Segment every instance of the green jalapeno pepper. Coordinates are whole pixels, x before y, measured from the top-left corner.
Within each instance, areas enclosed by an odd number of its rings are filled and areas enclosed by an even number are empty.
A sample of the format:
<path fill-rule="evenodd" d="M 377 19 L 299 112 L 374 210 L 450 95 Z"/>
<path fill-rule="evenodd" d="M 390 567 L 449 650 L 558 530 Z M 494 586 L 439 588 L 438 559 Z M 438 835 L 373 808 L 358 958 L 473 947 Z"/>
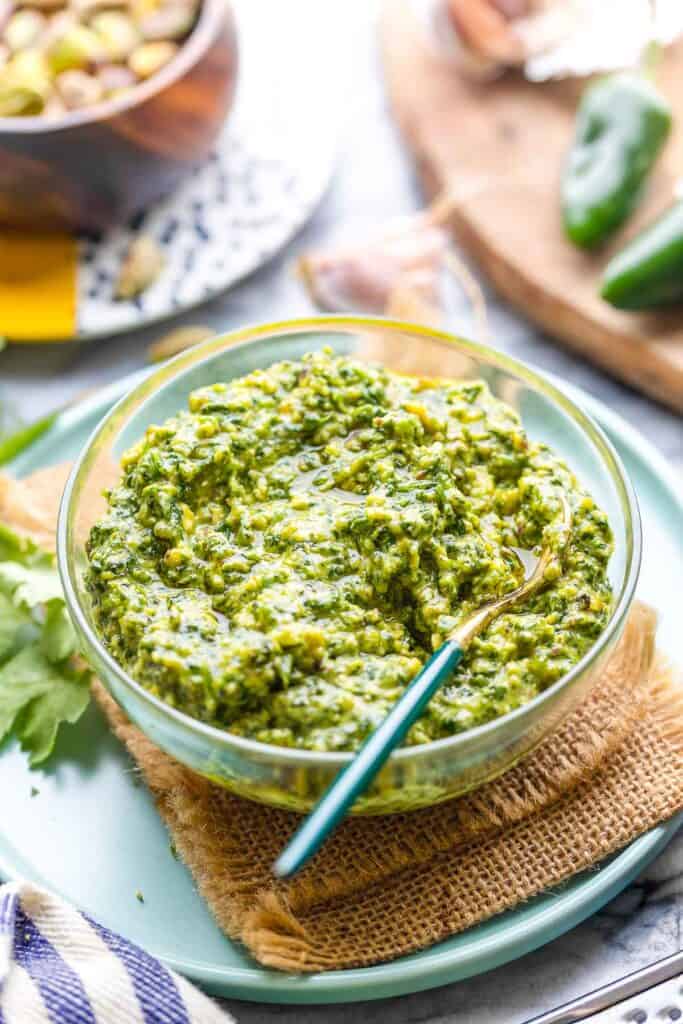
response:
<path fill-rule="evenodd" d="M 579 105 L 574 142 L 565 167 L 562 180 L 562 208 L 564 229 L 570 240 L 580 247 L 591 247 L 602 241 L 625 221 L 637 203 L 642 186 L 668 136 L 671 125 L 671 108 L 644 74 L 637 72 L 624 72 L 603 77 L 586 90 Z"/>
<path fill-rule="evenodd" d="M 610 261 L 605 270 L 600 295 L 615 307 L 628 310 L 638 310 L 668 305 L 683 301 L 683 201 L 678 201 L 666 210 L 662 216 L 646 228 Z"/>

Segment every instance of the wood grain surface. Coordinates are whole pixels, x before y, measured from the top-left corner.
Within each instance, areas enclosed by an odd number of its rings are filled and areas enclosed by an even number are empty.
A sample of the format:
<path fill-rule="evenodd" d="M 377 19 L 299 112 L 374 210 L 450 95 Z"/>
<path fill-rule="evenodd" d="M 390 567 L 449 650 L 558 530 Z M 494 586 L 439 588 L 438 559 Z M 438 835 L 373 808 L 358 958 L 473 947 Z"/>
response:
<path fill-rule="evenodd" d="M 658 83 L 674 108 L 675 128 L 655 170 L 642 203 L 626 227 L 606 246 L 592 253 L 580 252 L 565 240 L 560 223 L 559 182 L 563 158 L 571 141 L 580 82 L 574 81 L 531 84 L 518 74 L 510 72 L 491 84 L 466 81 L 436 48 L 404 0 L 384 0 L 381 22 L 381 45 L 387 87 L 394 114 L 416 161 L 421 180 L 429 197 L 449 189 L 456 199 L 451 223 L 458 240 L 504 297 L 550 334 L 636 388 L 683 412 L 683 308 L 664 313 L 628 314 L 613 309 L 598 297 L 600 273 L 612 253 L 671 202 L 676 181 L 683 173 L 683 42 L 668 50 L 658 70 Z"/>

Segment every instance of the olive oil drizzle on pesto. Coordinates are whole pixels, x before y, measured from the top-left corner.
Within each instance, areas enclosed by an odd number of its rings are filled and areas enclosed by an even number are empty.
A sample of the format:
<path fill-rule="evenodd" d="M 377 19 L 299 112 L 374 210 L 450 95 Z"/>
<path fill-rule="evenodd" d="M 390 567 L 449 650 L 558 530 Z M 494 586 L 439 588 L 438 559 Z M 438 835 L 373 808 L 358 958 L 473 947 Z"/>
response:
<path fill-rule="evenodd" d="M 419 744 L 472 728 L 526 703 L 575 664 L 604 628 L 612 603 L 606 570 L 613 544 L 607 518 L 552 450 L 528 439 L 515 412 L 478 381 L 449 382 L 404 377 L 324 351 L 193 392 L 188 410 L 149 431 L 123 459 L 123 480 L 109 495 L 109 511 L 90 534 L 88 581 L 101 634 L 114 657 L 151 692 L 197 719 L 266 743 L 320 750 L 353 750 L 379 722 L 428 657 L 465 615 L 521 583 L 522 571 L 509 546 L 538 549 L 560 543 L 561 493 L 572 509 L 572 534 L 559 577 L 517 611 L 502 616 L 474 641 L 454 679 L 437 694 L 407 740 Z"/>

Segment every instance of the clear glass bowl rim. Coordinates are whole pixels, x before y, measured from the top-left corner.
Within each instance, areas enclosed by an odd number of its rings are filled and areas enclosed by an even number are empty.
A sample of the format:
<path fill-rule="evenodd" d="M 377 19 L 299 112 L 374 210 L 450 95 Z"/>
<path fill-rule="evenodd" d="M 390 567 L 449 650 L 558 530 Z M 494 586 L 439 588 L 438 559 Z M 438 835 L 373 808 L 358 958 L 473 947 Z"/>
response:
<path fill-rule="evenodd" d="M 152 695 L 113 659 L 90 626 L 76 592 L 76 568 L 69 557 L 71 530 L 76 510 L 74 499 L 76 486 L 99 439 L 134 409 L 139 398 L 148 397 L 156 388 L 170 383 L 177 374 L 227 349 L 242 346 L 271 335 L 345 329 L 398 331 L 454 346 L 470 356 L 492 363 L 534 387 L 554 402 L 585 432 L 600 454 L 627 511 L 624 524 L 628 547 L 623 582 L 605 630 L 571 670 L 532 700 L 509 713 L 470 730 L 424 744 L 403 747 L 391 753 L 390 762 L 407 761 L 432 755 L 456 754 L 459 747 L 504 729 L 507 724 L 550 701 L 553 695 L 568 686 L 597 660 L 623 624 L 632 602 L 639 575 L 642 552 L 642 528 L 637 497 L 620 457 L 600 427 L 544 376 L 511 357 L 488 346 L 437 329 L 382 317 L 330 315 L 278 321 L 248 326 L 215 336 L 170 360 L 148 376 L 121 398 L 97 425 L 72 468 L 60 504 L 57 534 L 58 567 L 70 615 L 118 682 L 177 727 L 189 731 L 213 745 L 253 755 L 260 760 L 276 760 L 297 765 L 335 765 L 342 768 L 352 760 L 355 752 L 326 752 L 272 745 L 241 737 L 194 719 Z"/>

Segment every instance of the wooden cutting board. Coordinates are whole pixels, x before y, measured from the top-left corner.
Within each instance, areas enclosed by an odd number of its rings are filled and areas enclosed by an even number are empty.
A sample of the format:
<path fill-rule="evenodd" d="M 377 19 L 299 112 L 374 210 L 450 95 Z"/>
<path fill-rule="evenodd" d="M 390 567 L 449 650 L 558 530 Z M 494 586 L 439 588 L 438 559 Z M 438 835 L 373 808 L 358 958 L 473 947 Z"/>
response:
<path fill-rule="evenodd" d="M 683 43 L 667 51 L 658 71 L 658 83 L 674 107 L 676 127 L 653 175 L 645 199 L 626 228 L 602 251 L 588 254 L 576 250 L 562 235 L 559 210 L 559 177 L 564 156 L 572 138 L 579 82 L 531 84 L 518 74 L 510 73 L 493 83 L 474 83 L 463 78 L 443 56 L 439 55 L 406 0 L 385 0 L 381 21 L 381 42 L 388 92 L 399 125 L 416 159 L 419 173 L 429 197 L 450 186 L 458 200 L 451 224 L 459 241 L 504 296 L 550 334 L 636 388 L 683 412 L 683 309 L 658 314 L 625 314 L 604 303 L 597 294 L 600 275 L 609 255 L 671 202 L 674 185 L 683 175 Z"/>

